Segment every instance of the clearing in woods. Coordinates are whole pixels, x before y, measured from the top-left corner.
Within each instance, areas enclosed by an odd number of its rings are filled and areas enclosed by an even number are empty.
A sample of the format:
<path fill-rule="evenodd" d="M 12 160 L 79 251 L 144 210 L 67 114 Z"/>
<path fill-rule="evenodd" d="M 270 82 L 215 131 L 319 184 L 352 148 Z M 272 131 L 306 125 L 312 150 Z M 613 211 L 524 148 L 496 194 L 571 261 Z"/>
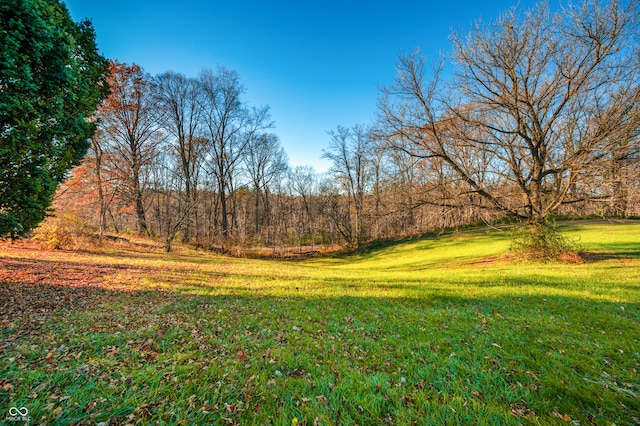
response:
<path fill-rule="evenodd" d="M 588 255 L 585 263 L 537 263 L 507 259 L 508 233 L 481 229 L 393 244 L 353 256 L 281 261 L 231 258 L 182 249 L 178 254 L 115 246 L 96 252 L 36 251 L 26 243 L 0 245 L 0 408 L 0 423 L 9 418 L 9 407 L 26 408 L 33 424 L 505 424 L 640 424 L 640 223 L 591 221 L 563 223 L 563 232 L 577 239 Z"/>

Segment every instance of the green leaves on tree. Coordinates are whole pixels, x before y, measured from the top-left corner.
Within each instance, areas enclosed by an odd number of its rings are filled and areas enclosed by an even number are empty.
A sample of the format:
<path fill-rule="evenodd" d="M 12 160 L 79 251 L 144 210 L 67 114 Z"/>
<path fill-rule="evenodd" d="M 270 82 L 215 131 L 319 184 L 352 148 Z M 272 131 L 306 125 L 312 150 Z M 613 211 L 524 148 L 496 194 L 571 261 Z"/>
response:
<path fill-rule="evenodd" d="M 90 119 L 97 106 L 107 94 L 108 88 L 106 84 L 107 62 L 98 52 L 91 23 L 87 21 L 76 23 L 72 21 L 66 7 L 57 0 L 5 0 L 0 5 L 0 236 L 13 238 L 27 232 L 39 224 L 45 217 L 58 184 L 64 179 L 68 170 L 79 163 L 88 148 L 88 140 L 95 130 L 95 126 Z"/>

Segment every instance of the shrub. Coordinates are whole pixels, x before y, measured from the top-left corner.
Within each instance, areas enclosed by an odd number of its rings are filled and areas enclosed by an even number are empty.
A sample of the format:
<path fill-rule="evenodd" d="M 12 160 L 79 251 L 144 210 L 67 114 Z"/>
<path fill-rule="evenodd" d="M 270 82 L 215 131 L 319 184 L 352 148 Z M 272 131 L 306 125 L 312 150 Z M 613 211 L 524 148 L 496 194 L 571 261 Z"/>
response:
<path fill-rule="evenodd" d="M 52 250 L 63 249 L 76 249 L 85 245 L 90 235 L 83 219 L 71 213 L 59 213 L 54 216 L 49 217 L 35 230 L 33 239 L 37 241 L 46 249 Z"/>
<path fill-rule="evenodd" d="M 578 256 L 579 249 L 576 240 L 571 239 L 561 234 L 557 228 L 555 222 L 548 220 L 543 220 L 525 224 L 516 228 L 513 232 L 510 251 L 527 259 L 540 260 L 566 259 Z"/>

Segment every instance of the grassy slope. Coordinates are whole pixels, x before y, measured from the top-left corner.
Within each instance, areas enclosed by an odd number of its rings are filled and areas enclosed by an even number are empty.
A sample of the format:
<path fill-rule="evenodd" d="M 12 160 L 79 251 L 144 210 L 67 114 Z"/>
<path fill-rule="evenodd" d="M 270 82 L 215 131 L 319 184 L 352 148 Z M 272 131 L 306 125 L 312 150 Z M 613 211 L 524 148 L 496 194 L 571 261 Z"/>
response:
<path fill-rule="evenodd" d="M 119 265 L 117 271 L 104 279 L 111 292 L 98 294 L 89 309 L 64 309 L 39 331 L 12 339 L 20 324 L 2 330 L 3 348 L 0 361 L 0 407 L 27 406 L 33 421 L 62 424 L 116 421 L 123 423 L 196 424 L 290 424 L 294 418 L 306 424 L 404 424 L 414 422 L 421 424 L 566 424 L 576 420 L 583 424 L 634 424 L 640 417 L 640 224 L 593 223 L 566 225 L 566 232 L 580 238 L 580 245 L 594 254 L 592 263 L 576 264 L 515 262 L 499 260 L 508 246 L 507 234 L 477 230 L 440 238 L 413 241 L 348 258 L 326 258 L 287 262 L 222 258 L 199 253 L 176 255 L 136 252 L 101 254 L 21 253 L 39 262 L 73 262 L 78 265 Z M 0 246 L 0 255 L 8 259 L 17 254 Z"/>

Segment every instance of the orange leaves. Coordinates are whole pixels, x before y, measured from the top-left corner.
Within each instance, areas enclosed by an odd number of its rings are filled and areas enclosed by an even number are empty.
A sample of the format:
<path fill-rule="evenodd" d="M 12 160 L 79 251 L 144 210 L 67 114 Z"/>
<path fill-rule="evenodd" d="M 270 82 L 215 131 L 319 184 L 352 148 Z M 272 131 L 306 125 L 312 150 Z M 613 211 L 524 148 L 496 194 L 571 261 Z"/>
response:
<path fill-rule="evenodd" d="M 128 272 L 128 267 L 116 264 L 94 262 L 92 258 L 75 256 L 72 252 L 39 252 L 33 243 L 24 242 L 1 247 L 0 277 L 0 326 L 15 330 L 6 338 L 13 340 L 23 335 L 36 333 L 44 323 L 59 311 L 76 307 L 87 308 L 98 301 L 97 296 L 106 296 L 105 288 L 120 290 L 132 288 L 139 281 Z"/>
<path fill-rule="evenodd" d="M 109 75 L 107 79 L 111 92 L 109 97 L 105 99 L 102 109 L 118 111 L 129 110 L 135 110 L 139 105 L 139 100 L 143 87 L 149 83 L 145 82 L 144 74 L 140 66 L 134 63 L 129 65 L 115 61 L 111 61 L 109 65 Z"/>
<path fill-rule="evenodd" d="M 571 418 L 571 416 L 565 413 L 563 414 L 557 411 L 558 410 L 554 410 L 551 412 L 551 416 L 555 417 L 564 421 L 564 422 L 571 423 L 576 423 L 577 425 L 577 421 Z"/>
<path fill-rule="evenodd" d="M 13 384 L 8 380 L 6 379 L 2 379 L 4 380 L 0 380 L 0 389 L 5 390 L 3 391 L 8 392 L 14 388 Z"/>
<path fill-rule="evenodd" d="M 241 351 L 237 351 L 236 356 L 236 357 L 240 362 L 245 363 L 250 359 L 250 355 L 249 354 L 245 352 L 240 350 Z"/>

